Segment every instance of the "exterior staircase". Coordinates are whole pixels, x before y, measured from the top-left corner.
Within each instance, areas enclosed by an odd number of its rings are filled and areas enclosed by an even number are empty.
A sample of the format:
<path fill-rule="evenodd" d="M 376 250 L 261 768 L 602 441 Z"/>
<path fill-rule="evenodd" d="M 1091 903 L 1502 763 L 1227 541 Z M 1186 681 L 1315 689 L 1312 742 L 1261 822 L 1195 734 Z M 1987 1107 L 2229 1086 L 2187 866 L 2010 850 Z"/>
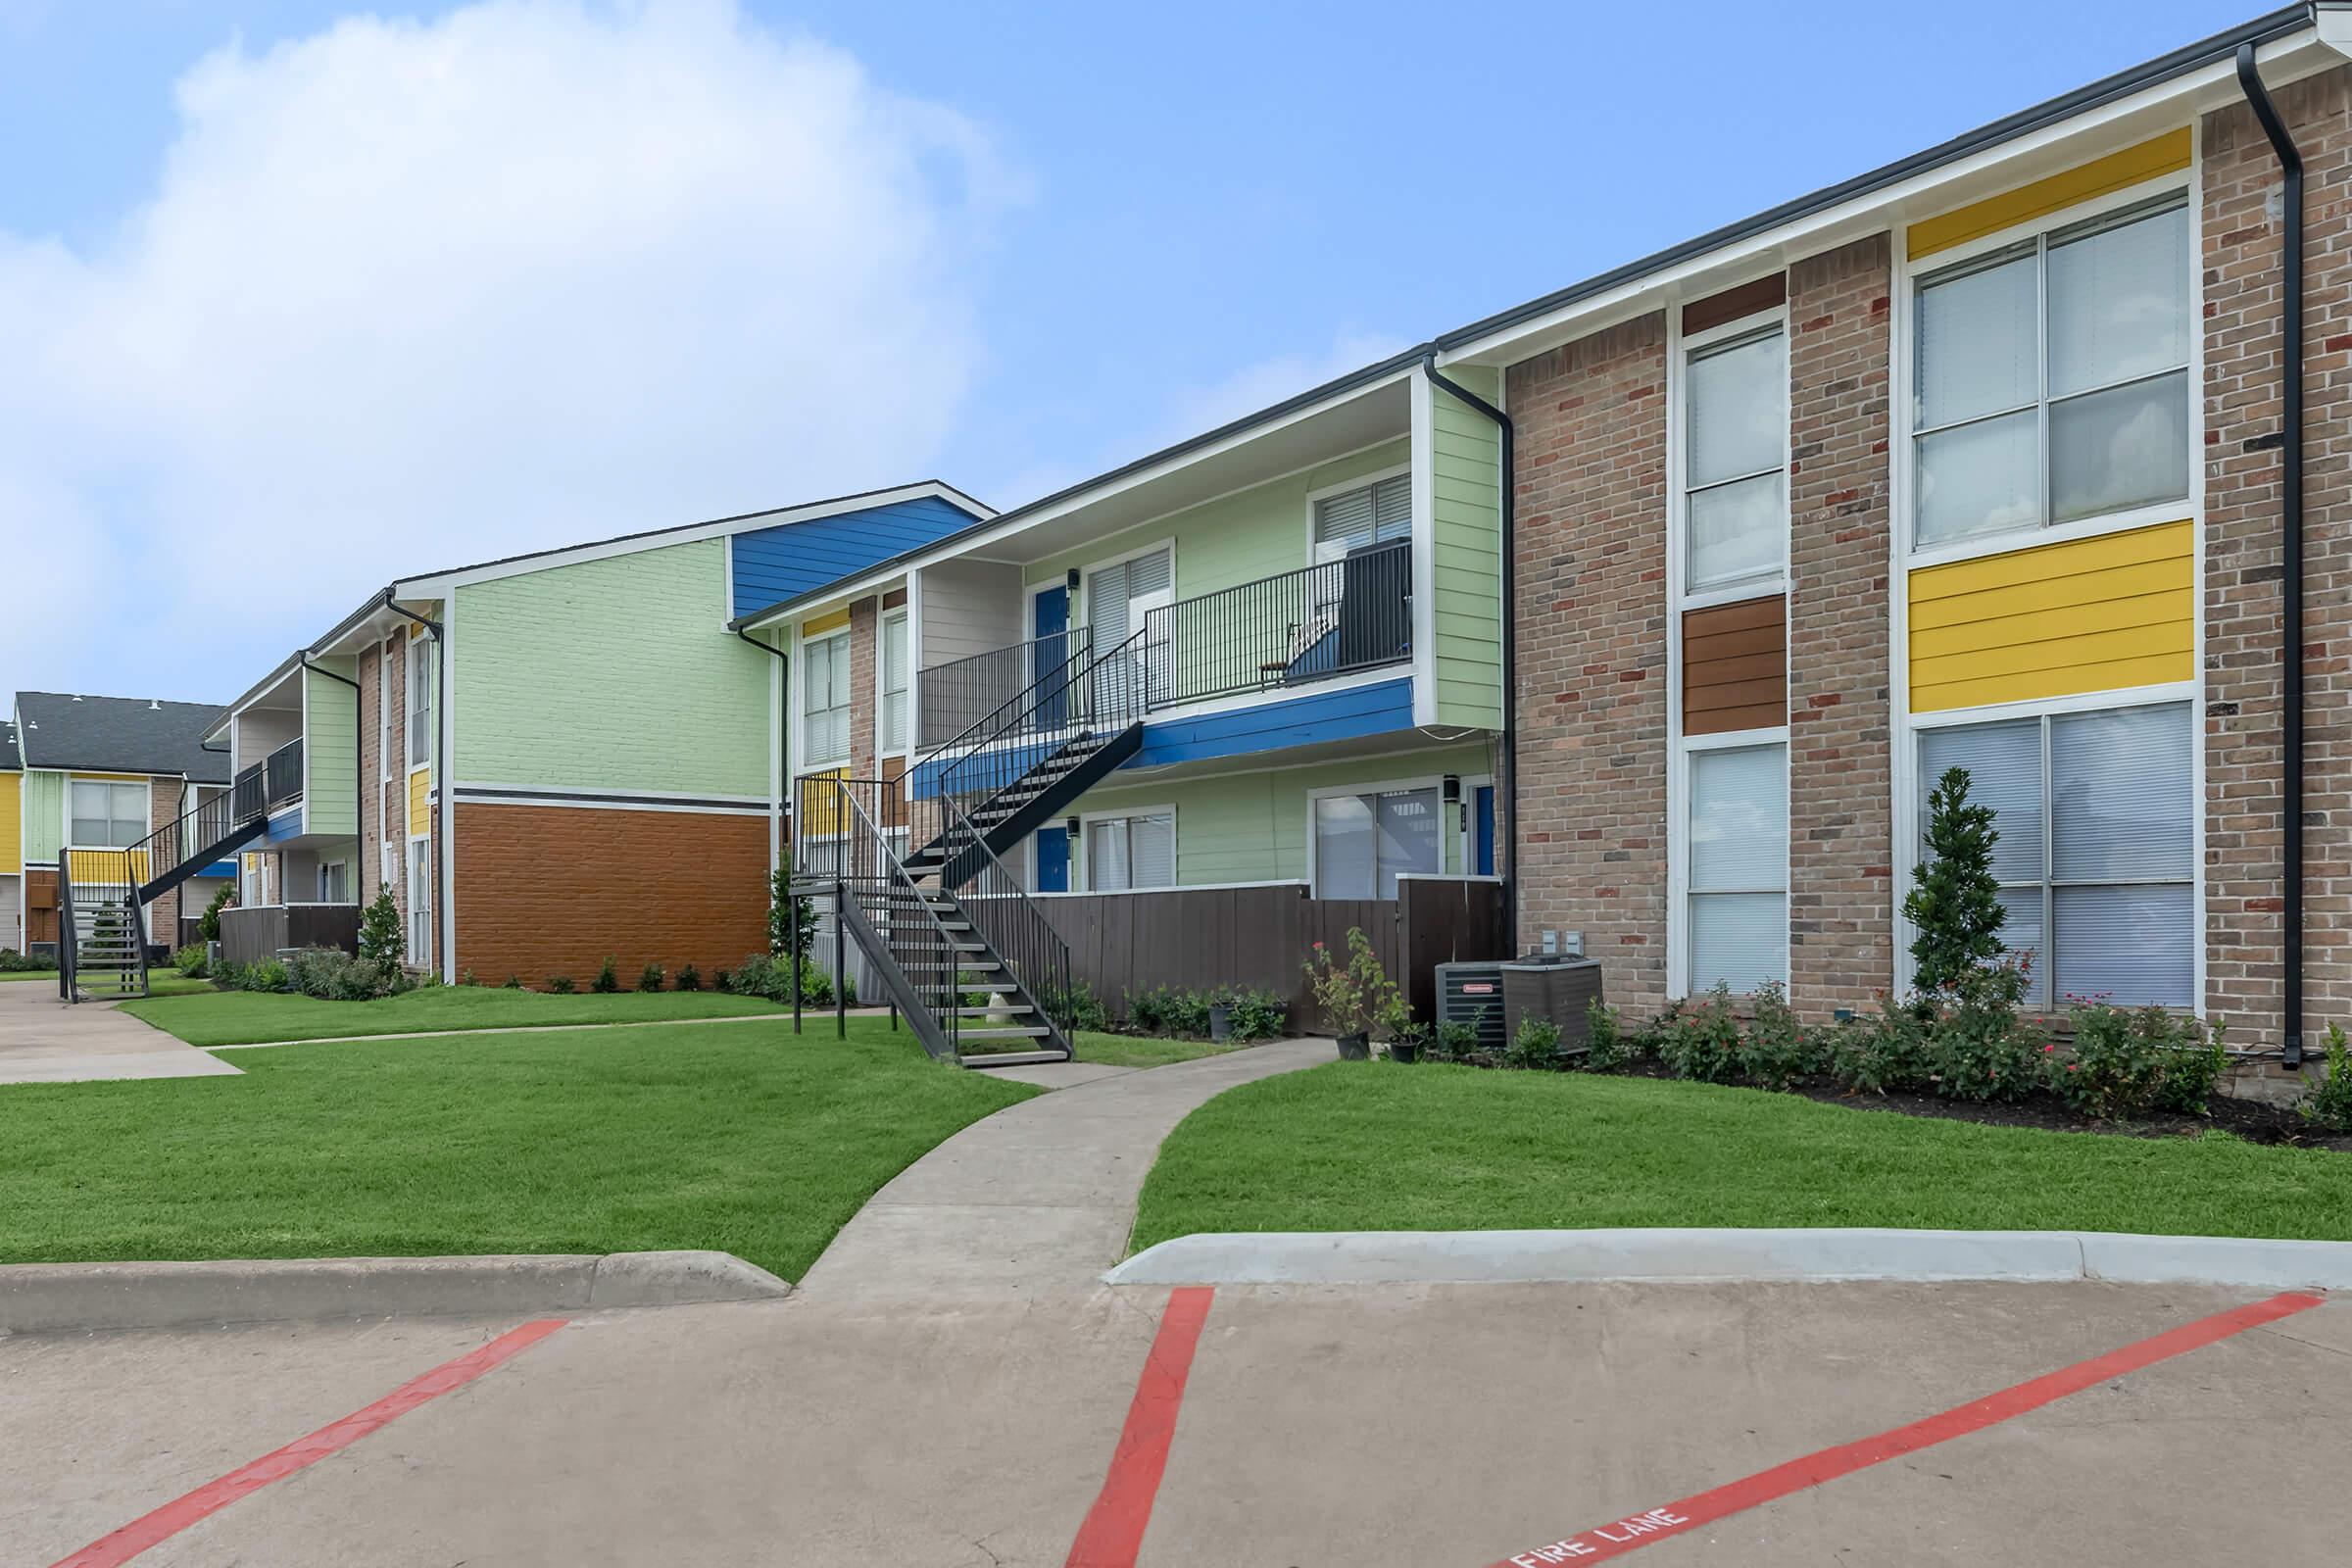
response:
<path fill-rule="evenodd" d="M 147 909 L 155 901 L 265 832 L 270 791 L 259 763 L 215 799 L 200 804 L 127 848 L 69 849 L 60 857 L 60 992 L 68 1003 L 147 996 Z"/>
<path fill-rule="evenodd" d="M 795 818 L 802 867 L 791 886 L 795 897 L 825 897 L 932 1055 L 969 1066 L 1002 1066 L 1071 1059 L 1072 981 L 1069 950 L 1035 900 L 1000 858 L 1134 755 L 1141 745 L 1144 694 L 1130 679 L 1100 679 L 1104 669 L 1130 669 L 1145 633 L 1096 659 L 1083 641 L 987 717 L 894 780 L 806 779 Z M 811 868 L 808 845 L 821 836 L 833 865 Z"/>

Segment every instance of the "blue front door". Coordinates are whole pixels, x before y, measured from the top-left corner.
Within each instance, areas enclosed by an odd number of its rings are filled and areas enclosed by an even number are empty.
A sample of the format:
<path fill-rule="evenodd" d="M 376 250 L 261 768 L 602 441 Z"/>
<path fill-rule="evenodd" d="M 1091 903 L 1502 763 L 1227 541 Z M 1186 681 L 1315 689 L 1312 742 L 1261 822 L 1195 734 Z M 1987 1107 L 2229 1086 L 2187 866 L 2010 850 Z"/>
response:
<path fill-rule="evenodd" d="M 1494 874 L 1495 792 L 1494 786 L 1480 786 L 1475 791 L 1474 860 L 1476 875 L 1487 876 Z"/>
<path fill-rule="evenodd" d="M 1042 893 L 1059 893 L 1069 891 L 1069 836 L 1066 829 L 1059 825 L 1040 830 L 1035 836 L 1036 873 L 1036 891 Z"/>
<path fill-rule="evenodd" d="M 1059 728 L 1065 720 L 1069 650 L 1067 640 L 1068 616 L 1068 593 L 1066 587 L 1058 586 L 1037 592 L 1033 602 L 1033 679 L 1048 683 L 1040 695 L 1039 727 L 1050 730 Z M 1063 865 L 1066 879 L 1066 843 Z"/>

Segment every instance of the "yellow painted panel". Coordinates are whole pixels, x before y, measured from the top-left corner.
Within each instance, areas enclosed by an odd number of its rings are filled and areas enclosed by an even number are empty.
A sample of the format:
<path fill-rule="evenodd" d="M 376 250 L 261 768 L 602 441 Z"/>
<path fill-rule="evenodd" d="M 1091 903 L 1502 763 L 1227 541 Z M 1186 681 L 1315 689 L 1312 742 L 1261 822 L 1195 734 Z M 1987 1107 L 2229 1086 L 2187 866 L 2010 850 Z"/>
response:
<path fill-rule="evenodd" d="M 1959 562 L 1910 574 L 1910 692 L 1913 711 L 1929 711 L 2188 680 L 2194 673 L 2193 538 L 2189 522 L 2182 521 Z"/>
<path fill-rule="evenodd" d="M 804 638 L 817 636 L 845 628 L 850 625 L 851 617 L 850 611 L 846 608 L 832 612 L 805 620 L 801 625 Z"/>
<path fill-rule="evenodd" d="M 411 774 L 409 784 L 408 832 L 409 837 L 425 836 L 430 830 L 430 768 L 420 768 Z"/>
<path fill-rule="evenodd" d="M 0 772 L 0 874 L 13 875 L 21 872 L 23 864 L 22 806 L 22 773 L 14 771 Z"/>
<path fill-rule="evenodd" d="M 2185 126 L 2125 150 L 1909 226 L 1907 236 L 1908 256 L 1915 260 L 2157 176 L 2190 167 L 2191 131 Z"/>
<path fill-rule="evenodd" d="M 118 883 L 122 873 L 124 852 L 118 850 L 70 849 L 69 853 L 71 873 L 76 884 L 96 885 Z M 148 852 L 132 851 L 128 857 L 135 879 L 141 882 L 147 880 Z"/>
<path fill-rule="evenodd" d="M 797 782 L 795 799 L 800 804 L 802 819 L 796 829 L 805 837 L 830 837 L 844 834 L 846 827 L 841 791 L 817 788 L 817 781 L 849 778 L 849 769 L 846 766 L 804 776 Z"/>

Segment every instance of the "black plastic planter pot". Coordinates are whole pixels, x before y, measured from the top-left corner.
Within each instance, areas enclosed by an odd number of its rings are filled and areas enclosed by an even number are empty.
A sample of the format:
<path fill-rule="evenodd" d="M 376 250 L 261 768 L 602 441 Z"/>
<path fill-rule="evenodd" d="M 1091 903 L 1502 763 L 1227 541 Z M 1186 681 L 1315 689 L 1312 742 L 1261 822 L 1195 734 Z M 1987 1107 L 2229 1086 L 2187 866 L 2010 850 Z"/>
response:
<path fill-rule="evenodd" d="M 1346 1060 L 1361 1061 L 1370 1059 L 1370 1048 L 1368 1032 L 1338 1036 L 1337 1045 L 1339 1059 Z"/>
<path fill-rule="evenodd" d="M 1419 1058 L 1421 1048 L 1417 1042 L 1391 1042 L 1387 1048 L 1390 1057 L 1398 1063 L 1409 1064 L 1415 1063 Z"/>

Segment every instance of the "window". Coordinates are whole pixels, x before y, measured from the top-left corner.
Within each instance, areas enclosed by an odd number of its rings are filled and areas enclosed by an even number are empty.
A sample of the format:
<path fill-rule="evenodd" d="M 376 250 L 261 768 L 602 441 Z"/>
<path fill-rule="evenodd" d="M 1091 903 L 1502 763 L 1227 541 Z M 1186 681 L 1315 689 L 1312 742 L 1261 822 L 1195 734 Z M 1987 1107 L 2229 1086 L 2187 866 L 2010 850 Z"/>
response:
<path fill-rule="evenodd" d="M 72 821 L 70 843 L 78 847 L 130 847 L 148 835 L 148 786 L 144 783 L 75 780 L 71 785 Z"/>
<path fill-rule="evenodd" d="M 845 630 L 805 643 L 802 662 L 805 762 L 814 764 L 846 760 L 851 751 L 852 662 L 849 632 Z"/>
<path fill-rule="evenodd" d="M 1084 824 L 1088 891 L 1106 892 L 1174 886 L 1175 863 L 1173 810 L 1161 810 L 1130 815 L 1089 818 Z"/>
<path fill-rule="evenodd" d="M 339 905 L 351 902 L 349 890 L 349 867 L 347 861 L 323 862 L 318 867 L 318 899 L 320 903 Z"/>
<path fill-rule="evenodd" d="M 1735 994 L 1751 994 L 1767 983 L 1786 983 L 1788 971 L 1787 893 L 1788 853 L 1787 747 L 1774 744 L 1693 750 L 1689 754 L 1687 951 L 1688 991 L 1694 994 L 1723 983 Z"/>
<path fill-rule="evenodd" d="M 1927 793 L 1948 767 L 1968 769 L 1971 801 L 1993 808 L 2000 838 L 1993 855 L 2006 914 L 2002 940 L 2011 952 L 2032 955 L 2032 1002 L 2046 1005 L 2055 998 L 2102 996 L 2122 1005 L 2194 1005 L 2193 738 L 2188 705 L 2169 704 L 1925 730 L 1919 740 L 1921 822 Z"/>
<path fill-rule="evenodd" d="M 1315 894 L 1326 899 L 1395 899 L 1400 874 L 1436 874 L 1440 869 L 1440 794 L 1436 787 L 1409 790 L 1321 797 L 1314 802 Z"/>
<path fill-rule="evenodd" d="M 1316 500 L 1313 509 L 1314 561 L 1320 563 L 1337 560 L 1357 549 L 1409 537 L 1411 522 L 1410 475 L 1400 473 L 1360 488 Z"/>
<path fill-rule="evenodd" d="M 1788 525 L 1786 471 L 1788 431 L 1786 333 L 1777 324 L 1691 350 L 1686 361 L 1684 463 L 1687 592 L 1777 581 L 1783 572 Z"/>
<path fill-rule="evenodd" d="M 881 750 L 887 754 L 903 754 L 907 748 L 909 676 L 907 639 L 908 618 L 905 611 L 886 615 L 881 622 Z"/>
<path fill-rule="evenodd" d="M 1092 695 L 1100 713 L 1134 715 L 1170 692 L 1172 667 L 1166 627 L 1152 627 L 1152 612 L 1173 603 L 1173 552 L 1163 548 L 1091 570 L 1085 578 L 1085 610 L 1097 664 Z M 1120 653 L 1130 638 L 1151 629 L 1155 633 L 1135 649 Z"/>
<path fill-rule="evenodd" d="M 411 636 L 408 643 L 406 705 L 408 719 L 406 759 L 411 769 L 429 763 L 433 760 L 435 736 L 433 719 L 435 644 L 429 637 Z"/>
<path fill-rule="evenodd" d="M 2178 197 L 2060 229 L 1926 277 L 1917 286 L 1915 411 L 1916 542 L 1921 547 L 2072 521 L 2187 497 L 2189 473 L 2188 360 L 2190 319 L 2187 207 Z"/>
<path fill-rule="evenodd" d="M 430 839 L 417 839 L 411 842 L 409 856 L 407 962 L 412 967 L 430 968 L 434 959 L 430 912 L 431 903 L 432 858 Z"/>
<path fill-rule="evenodd" d="M 396 885 L 399 875 L 396 846 L 387 840 L 380 847 L 378 891 L 389 891 Z"/>

